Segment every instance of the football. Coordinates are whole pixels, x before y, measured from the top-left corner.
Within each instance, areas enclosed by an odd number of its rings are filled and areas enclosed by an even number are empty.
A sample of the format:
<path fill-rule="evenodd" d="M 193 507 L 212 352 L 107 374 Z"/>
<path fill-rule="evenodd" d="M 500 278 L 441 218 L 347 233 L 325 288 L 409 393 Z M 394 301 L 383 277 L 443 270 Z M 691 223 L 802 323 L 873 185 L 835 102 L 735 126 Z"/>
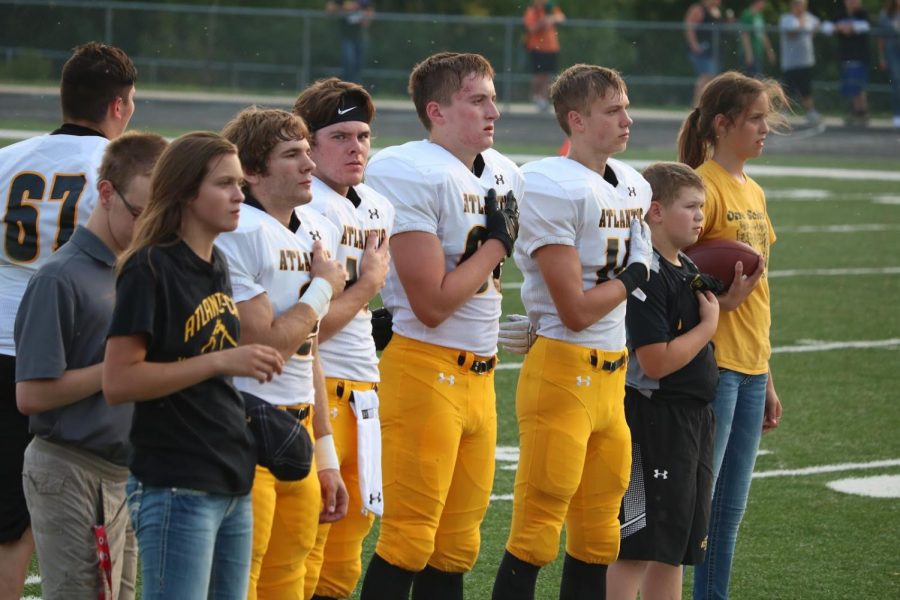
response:
<path fill-rule="evenodd" d="M 744 275 L 753 274 L 759 265 L 760 256 L 752 247 L 745 243 L 732 240 L 719 239 L 700 242 L 687 248 L 683 251 L 696 265 L 700 271 L 714 276 L 722 282 L 726 291 L 734 279 L 734 267 L 737 261 L 742 262 Z"/>

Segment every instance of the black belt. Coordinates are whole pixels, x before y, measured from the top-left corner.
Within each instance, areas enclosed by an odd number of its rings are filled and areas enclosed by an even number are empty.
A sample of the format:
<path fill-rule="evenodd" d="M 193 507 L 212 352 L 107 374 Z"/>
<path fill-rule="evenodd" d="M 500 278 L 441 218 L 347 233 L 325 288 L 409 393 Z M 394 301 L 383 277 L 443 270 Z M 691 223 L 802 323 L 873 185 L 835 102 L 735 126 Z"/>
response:
<path fill-rule="evenodd" d="M 335 388 L 335 393 L 338 399 L 343 399 L 344 394 L 345 390 L 345 380 L 340 380 L 337 384 Z M 372 383 L 371 390 L 378 390 L 378 383 Z"/>
<path fill-rule="evenodd" d="M 490 372 L 496 365 L 496 357 L 491 357 L 486 360 L 474 360 L 470 367 L 471 371 L 478 374 L 482 374 Z M 458 357 L 458 365 L 460 366 L 464 365 L 467 359 L 467 355 L 465 352 L 461 352 Z"/>
<path fill-rule="evenodd" d="M 616 371 L 627 364 L 627 354 L 623 354 L 620 358 L 614 361 L 603 360 L 602 364 L 600 364 L 600 369 L 611 373 Z M 599 358 L 596 354 L 592 353 L 590 359 L 591 364 L 593 367 L 597 367 L 599 363 Z"/>
<path fill-rule="evenodd" d="M 300 421 L 305 420 L 309 415 L 312 408 L 308 405 L 303 408 L 289 408 L 285 407 L 281 409 L 284 410 L 296 418 Z"/>

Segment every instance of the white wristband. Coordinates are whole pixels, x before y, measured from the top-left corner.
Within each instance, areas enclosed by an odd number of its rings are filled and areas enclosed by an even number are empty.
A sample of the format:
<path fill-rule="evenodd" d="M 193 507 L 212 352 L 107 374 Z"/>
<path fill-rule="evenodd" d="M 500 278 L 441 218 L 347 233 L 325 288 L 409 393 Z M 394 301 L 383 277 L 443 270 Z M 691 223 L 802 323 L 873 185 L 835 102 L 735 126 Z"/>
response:
<path fill-rule="evenodd" d="M 333 293 L 332 285 L 322 277 L 315 277 L 300 298 L 299 302 L 304 303 L 311 307 L 319 318 L 326 313 Z"/>
<path fill-rule="evenodd" d="M 327 469 L 340 469 L 340 466 L 332 433 L 316 439 L 315 444 L 315 460 L 318 473 Z"/>

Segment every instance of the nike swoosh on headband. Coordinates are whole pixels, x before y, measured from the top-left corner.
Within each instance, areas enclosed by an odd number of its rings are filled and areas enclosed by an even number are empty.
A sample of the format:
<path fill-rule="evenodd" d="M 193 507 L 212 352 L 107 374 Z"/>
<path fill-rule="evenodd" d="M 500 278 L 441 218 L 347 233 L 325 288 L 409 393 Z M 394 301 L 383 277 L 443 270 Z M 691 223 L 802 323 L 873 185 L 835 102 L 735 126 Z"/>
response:
<path fill-rule="evenodd" d="M 342 111 L 339 107 L 337 110 L 338 115 L 343 115 L 357 108 L 356 106 L 352 106 L 348 108 L 343 110 Z"/>

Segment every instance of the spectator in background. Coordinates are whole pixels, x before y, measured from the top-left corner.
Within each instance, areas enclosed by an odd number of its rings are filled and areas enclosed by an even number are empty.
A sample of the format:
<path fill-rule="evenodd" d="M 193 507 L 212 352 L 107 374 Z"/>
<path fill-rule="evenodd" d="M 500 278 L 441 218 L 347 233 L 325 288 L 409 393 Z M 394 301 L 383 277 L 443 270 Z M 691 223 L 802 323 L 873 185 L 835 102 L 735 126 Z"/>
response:
<path fill-rule="evenodd" d="M 743 57 L 743 71 L 750 76 L 758 76 L 764 74 L 764 60 L 774 63 L 777 57 L 766 33 L 766 24 L 763 12 L 766 4 L 765 0 L 753 0 L 741 14 L 739 19 L 742 29 L 740 34 Z"/>
<path fill-rule="evenodd" d="M 812 93 L 812 74 L 815 61 L 813 42 L 814 33 L 819 29 L 820 20 L 807 10 L 807 0 L 791 0 L 789 11 L 781 16 L 779 22 L 781 58 L 781 66 L 784 82 L 792 98 L 799 101 L 806 113 L 806 118 L 811 125 L 818 125 L 821 121 L 821 117 L 815 108 Z"/>
<path fill-rule="evenodd" d="M 690 6 L 685 16 L 685 34 L 688 44 L 689 56 L 697 76 L 695 86 L 692 106 L 696 106 L 704 87 L 719 71 L 719 55 L 718 48 L 719 32 L 714 29 L 723 22 L 723 16 L 720 8 L 721 0 L 701 0 Z"/>
<path fill-rule="evenodd" d="M 845 119 L 848 125 L 866 126 L 868 119 L 868 108 L 866 90 L 868 80 L 869 58 L 869 40 L 870 22 L 868 13 L 862 6 L 861 0 L 844 0 L 843 4 L 839 6 L 831 22 L 823 26 L 822 31 L 827 34 L 834 34 L 838 40 L 838 53 L 841 64 L 841 95 L 851 100 L 851 114 Z"/>
<path fill-rule="evenodd" d="M 326 5 L 326 11 L 340 15 L 339 26 L 343 75 L 343 80 L 362 83 L 361 75 L 365 37 L 365 32 L 374 16 L 374 4 L 369 0 L 345 0 L 339 1 L 329 0 Z"/>
<path fill-rule="evenodd" d="M 541 112 L 549 111 L 549 102 L 548 98 L 550 81 L 550 76 L 556 72 L 560 47 L 558 38 L 557 25 L 565 21 L 565 16 L 560 8 L 551 0 L 533 0 L 532 4 L 526 9 L 523 19 L 523 23 L 526 31 L 525 46 L 530 54 L 533 75 L 532 84 L 532 93 L 534 103 Z"/>
<path fill-rule="evenodd" d="M 879 16 L 878 24 L 881 29 L 881 36 L 878 40 L 880 68 L 887 71 L 891 84 L 891 102 L 893 118 L 893 125 L 894 129 L 900 129 L 900 0 L 887 0 Z"/>

